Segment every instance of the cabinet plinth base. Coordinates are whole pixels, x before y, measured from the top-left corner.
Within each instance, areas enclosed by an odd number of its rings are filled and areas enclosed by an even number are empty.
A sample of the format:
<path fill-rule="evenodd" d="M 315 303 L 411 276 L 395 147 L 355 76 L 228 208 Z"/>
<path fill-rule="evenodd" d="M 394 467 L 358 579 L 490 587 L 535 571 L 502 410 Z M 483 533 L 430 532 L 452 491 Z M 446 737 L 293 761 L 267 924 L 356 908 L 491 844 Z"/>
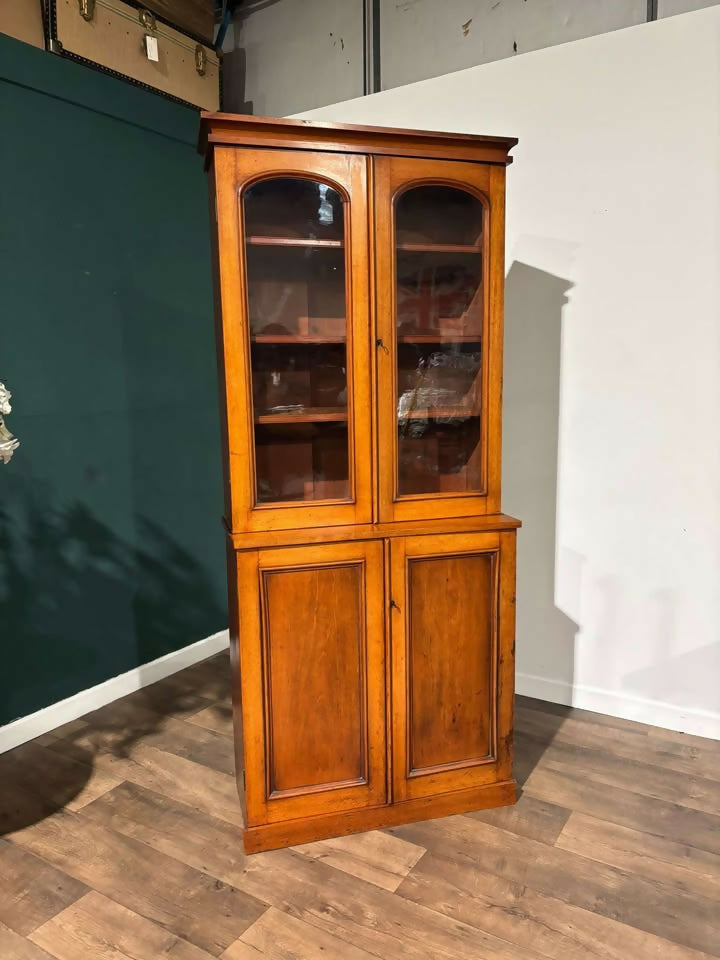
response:
<path fill-rule="evenodd" d="M 425 798 L 409 800 L 392 804 L 251 827 L 245 829 L 243 835 L 244 853 L 249 854 L 360 832 L 408 823 L 514 804 L 517 800 L 515 779 L 483 786 Z"/>

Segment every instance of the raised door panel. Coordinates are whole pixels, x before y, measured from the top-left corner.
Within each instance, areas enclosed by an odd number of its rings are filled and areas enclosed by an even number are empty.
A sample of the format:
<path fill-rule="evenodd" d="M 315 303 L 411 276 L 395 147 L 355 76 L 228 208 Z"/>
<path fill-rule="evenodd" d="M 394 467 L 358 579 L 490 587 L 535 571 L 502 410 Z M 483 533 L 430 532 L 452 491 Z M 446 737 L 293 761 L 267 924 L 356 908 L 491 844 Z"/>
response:
<path fill-rule="evenodd" d="M 217 148 L 215 162 L 222 325 L 220 332 L 227 414 L 227 450 L 232 528 L 235 532 L 264 531 L 368 522 L 372 519 L 370 380 L 368 290 L 367 160 L 363 157 L 319 153 Z"/>
<path fill-rule="evenodd" d="M 386 801 L 385 724 L 385 665 L 382 543 L 359 543 L 260 551 L 238 557 L 240 592 L 240 650 L 248 821 L 251 825 L 381 804 Z"/>
<path fill-rule="evenodd" d="M 405 158 L 374 158 L 377 328 L 376 349 L 379 464 L 379 519 L 385 521 L 467 516 L 499 512 L 504 200 L 504 168 L 478 164 Z"/>
<path fill-rule="evenodd" d="M 511 778 L 514 551 L 514 533 L 459 534 L 391 540 L 392 645 L 393 655 L 393 795 L 396 800 L 412 799 L 486 784 Z"/>

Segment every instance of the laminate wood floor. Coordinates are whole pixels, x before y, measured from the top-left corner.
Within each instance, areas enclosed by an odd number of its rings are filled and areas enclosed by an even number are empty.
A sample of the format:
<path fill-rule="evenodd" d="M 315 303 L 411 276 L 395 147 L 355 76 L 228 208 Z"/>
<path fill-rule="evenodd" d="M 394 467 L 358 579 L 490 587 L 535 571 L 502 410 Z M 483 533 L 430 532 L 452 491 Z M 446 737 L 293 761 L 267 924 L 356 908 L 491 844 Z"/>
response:
<path fill-rule="evenodd" d="M 240 848 L 241 815 L 235 793 L 227 657 L 220 655 L 0 756 L 0 960 L 209 960 L 212 956 L 230 960 L 435 960 L 699 960 L 720 956 L 720 743 L 518 697 L 517 774 L 523 790 L 517 806 L 372 832 L 244 858 Z"/>

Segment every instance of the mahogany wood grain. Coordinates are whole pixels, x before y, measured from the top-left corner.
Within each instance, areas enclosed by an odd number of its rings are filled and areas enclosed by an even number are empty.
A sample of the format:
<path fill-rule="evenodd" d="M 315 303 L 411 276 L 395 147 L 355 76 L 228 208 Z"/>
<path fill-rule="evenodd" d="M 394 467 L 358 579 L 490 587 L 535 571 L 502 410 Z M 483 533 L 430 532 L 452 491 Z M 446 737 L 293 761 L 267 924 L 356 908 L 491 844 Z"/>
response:
<path fill-rule="evenodd" d="M 483 395 L 486 412 L 487 436 L 485 455 L 487 486 L 486 510 L 491 514 L 500 512 L 501 504 L 502 403 L 505 270 L 504 265 L 505 211 L 505 192 L 506 172 L 504 168 L 491 167 L 489 171 L 490 187 L 489 249 L 486 259 L 487 319 L 483 344 L 483 356 L 487 365 L 487 373 Z"/>
<path fill-rule="evenodd" d="M 428 796 L 512 778 L 506 727 L 508 717 L 507 688 L 498 695 L 498 669 L 505 651 L 498 648 L 509 639 L 503 621 L 513 614 L 501 585 L 503 578 L 514 580 L 513 555 L 503 556 L 500 533 L 425 536 L 391 540 L 393 704 L 393 795 L 396 800 Z"/>
<path fill-rule="evenodd" d="M 263 546 L 281 546 L 397 537 L 421 536 L 442 533 L 487 532 L 518 529 L 522 526 L 521 521 L 503 514 L 494 514 L 455 518 L 451 519 L 435 518 L 419 521 L 394 522 L 280 531 L 257 534 L 232 533 L 226 528 L 228 540 L 236 550 L 256 549 Z"/>
<path fill-rule="evenodd" d="M 363 566 L 357 563 L 326 567 L 304 567 L 263 573 L 266 642 L 265 649 L 269 710 L 270 797 L 319 786 L 331 788 L 338 783 L 367 782 L 364 705 L 365 678 Z"/>
<path fill-rule="evenodd" d="M 235 765 L 245 824 L 244 849 L 253 851 L 514 801 L 513 746 L 515 535 L 520 522 L 500 512 L 503 251 L 505 168 L 516 140 L 206 113 L 199 138 L 211 175 L 218 350 L 223 426 Z M 281 202 L 269 218 L 245 216 L 245 191 L 271 178 L 327 184 L 343 217 L 323 221 L 313 190 L 300 191 L 287 224 Z M 417 396 L 399 425 L 397 383 L 411 391 L 416 354 L 420 371 L 436 353 L 468 359 L 434 378 L 446 401 L 433 406 L 431 395 Z M 312 391 L 314 357 L 339 357 L 346 342 L 346 391 Z M 190 727 L 211 737 L 227 729 L 227 716 L 217 725 L 206 704 L 196 703 Z M 425 301 L 396 329 L 396 299 L 412 310 L 414 275 Z M 422 188 L 406 209 L 396 236 L 394 199 L 416 187 Z M 292 272 L 303 257 L 323 268 L 297 283 Z M 282 384 L 272 379 L 296 356 L 301 367 Z M 293 384 L 306 383 L 302 410 L 288 400 Z M 396 256 L 410 277 L 397 294 Z M 342 264 L 347 287 L 344 305 L 336 278 Z M 327 436 L 334 442 L 332 469 L 323 450 Z M 249 270 L 260 270 L 253 287 L 251 331 Z M 144 787 L 148 774 L 131 767 L 128 772 Z M 303 296 L 302 284 L 318 285 L 317 297 Z M 260 380 L 252 384 L 252 369 L 261 354 Z M 449 274 L 435 286 L 434 270 Z M 228 770 L 217 756 L 215 772 Z M 341 440 L 348 433 L 347 463 Z M 231 821 L 224 798 L 221 817 Z M 251 941 L 235 946 L 241 956 Z"/>
<path fill-rule="evenodd" d="M 300 247 L 317 248 L 342 248 L 343 242 L 339 240 L 332 240 L 297 237 L 289 237 L 257 236 L 251 235 L 246 238 L 246 242 L 250 245 L 261 246 Z"/>
<path fill-rule="evenodd" d="M 407 567 L 408 643 L 408 692 L 409 776 L 425 773 L 429 768 L 460 764 L 492 756 L 492 668 L 494 604 L 494 555 L 483 554 L 410 559 Z"/>
<path fill-rule="evenodd" d="M 377 333 L 379 347 L 376 351 L 378 390 L 378 457 L 381 465 L 379 492 L 379 516 L 382 521 L 420 520 L 440 516 L 447 518 L 499 512 L 499 491 L 492 484 L 499 484 L 499 472 L 488 479 L 488 451 L 495 455 L 501 444 L 500 405 L 490 405 L 489 388 L 497 390 L 494 354 L 497 338 L 503 331 L 497 326 L 498 314 L 490 309 L 488 291 L 504 280 L 504 274 L 499 274 L 493 237 L 499 236 L 494 220 L 504 222 L 498 204 L 504 203 L 504 196 L 492 196 L 493 175 L 499 171 L 504 177 L 504 169 L 469 163 L 448 163 L 400 157 L 377 157 L 373 160 L 375 180 L 376 239 Z M 396 324 L 397 302 L 396 252 L 394 206 L 396 196 L 413 186 L 439 184 L 474 194 L 483 201 L 485 222 L 481 246 L 463 246 L 482 260 L 483 327 L 480 336 L 472 339 L 483 343 L 480 395 L 482 422 L 479 448 L 472 456 L 473 469 L 482 477 L 480 489 L 460 494 L 419 494 L 402 496 L 399 491 L 398 444 L 397 328 Z M 418 250 L 426 246 L 413 244 Z M 446 339 L 437 334 L 438 342 Z"/>
<path fill-rule="evenodd" d="M 244 787 L 247 797 L 248 825 L 383 803 L 386 799 L 385 714 L 385 663 L 382 543 L 378 541 L 269 550 L 238 555 L 239 617 L 239 659 L 244 726 Z"/>
<path fill-rule="evenodd" d="M 241 151 L 225 148 L 216 150 L 216 195 L 221 312 L 220 335 L 223 343 L 230 520 L 233 531 L 265 531 L 368 522 L 371 518 L 370 378 L 368 294 L 366 158 L 324 153 L 304 153 L 285 151 Z M 332 503 L 294 502 L 256 506 L 256 488 L 247 278 L 244 247 L 242 191 L 259 180 L 274 177 L 304 177 L 334 185 L 349 200 L 344 204 L 348 243 L 345 247 L 345 272 L 347 287 L 347 378 L 351 499 Z"/>
<path fill-rule="evenodd" d="M 283 821 L 245 828 L 243 837 L 244 851 L 248 854 L 305 843 L 328 837 L 337 837 L 361 831 L 365 831 L 512 804 L 516 798 L 516 783 L 512 780 L 492 783 L 481 786 L 374 807 Z"/>
<path fill-rule="evenodd" d="M 519 142 L 514 138 L 343 124 L 314 121 L 202 112 L 198 148 L 207 159 L 213 149 L 220 145 L 282 147 L 304 150 L 320 149 L 333 152 L 427 157 L 448 160 L 464 160 L 505 165 L 513 161 L 508 152 Z"/>
<path fill-rule="evenodd" d="M 348 418 L 348 412 L 346 408 L 317 408 L 309 407 L 297 412 L 267 413 L 261 413 L 255 416 L 255 423 L 268 424 L 312 423 L 317 422 L 346 422 Z"/>

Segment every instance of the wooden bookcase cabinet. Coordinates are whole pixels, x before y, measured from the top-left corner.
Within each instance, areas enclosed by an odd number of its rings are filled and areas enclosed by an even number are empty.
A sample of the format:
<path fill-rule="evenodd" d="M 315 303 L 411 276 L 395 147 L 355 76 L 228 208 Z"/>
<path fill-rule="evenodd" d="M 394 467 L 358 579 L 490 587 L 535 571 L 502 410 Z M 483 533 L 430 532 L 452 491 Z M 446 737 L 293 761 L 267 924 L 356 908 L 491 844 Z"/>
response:
<path fill-rule="evenodd" d="M 244 846 L 249 852 L 515 801 L 513 753 L 515 535 L 519 522 L 500 513 L 500 475 L 505 173 L 514 139 L 384 129 L 204 113 L 200 145 L 209 169 L 215 264 L 217 337 L 224 425 L 224 455 L 235 739 L 239 790 L 245 814 Z"/>

